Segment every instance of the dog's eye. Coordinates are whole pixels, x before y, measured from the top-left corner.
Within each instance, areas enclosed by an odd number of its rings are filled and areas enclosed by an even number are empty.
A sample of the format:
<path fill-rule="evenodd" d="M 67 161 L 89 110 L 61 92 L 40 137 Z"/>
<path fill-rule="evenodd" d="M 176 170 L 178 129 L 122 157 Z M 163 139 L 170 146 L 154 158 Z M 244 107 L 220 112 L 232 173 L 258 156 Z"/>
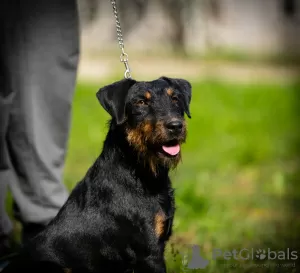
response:
<path fill-rule="evenodd" d="M 145 100 L 139 100 L 135 103 L 138 105 L 146 105 L 146 104 Z"/>
<path fill-rule="evenodd" d="M 172 96 L 172 102 L 177 103 L 178 101 L 178 97 L 176 96 Z"/>

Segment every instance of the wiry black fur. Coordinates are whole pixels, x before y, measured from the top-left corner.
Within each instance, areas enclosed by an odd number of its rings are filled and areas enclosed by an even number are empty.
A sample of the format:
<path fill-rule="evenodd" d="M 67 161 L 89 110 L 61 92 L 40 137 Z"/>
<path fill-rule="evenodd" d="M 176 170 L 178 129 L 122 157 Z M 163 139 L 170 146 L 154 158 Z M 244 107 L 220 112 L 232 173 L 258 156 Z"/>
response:
<path fill-rule="evenodd" d="M 190 84 L 186 81 L 177 79 L 161 78 L 153 82 L 139 83 L 132 80 L 125 80 L 102 89 L 97 95 L 102 105 L 112 116 L 102 153 L 89 170 L 81 182 L 74 188 L 65 204 L 56 216 L 45 229 L 28 243 L 17 258 L 5 269 L 2 273 L 21 272 L 71 272 L 87 272 L 120 273 L 126 272 L 145 273 L 165 273 L 164 247 L 172 232 L 172 225 L 175 209 L 173 192 L 168 174 L 168 166 L 159 164 L 156 174 L 141 160 L 137 151 L 133 149 L 126 139 L 126 123 L 137 124 L 139 119 L 147 118 L 156 119 L 166 119 L 174 116 L 183 118 L 183 111 L 189 113 L 188 106 L 190 102 Z M 158 116 L 154 117 L 150 110 L 141 110 L 139 116 L 130 106 L 135 96 L 139 96 L 145 91 L 144 86 L 156 93 L 162 92 L 157 98 L 156 106 L 165 109 Z M 178 104 L 175 109 L 169 102 L 162 91 L 171 86 L 178 94 L 182 93 L 182 104 Z M 159 239 L 154 230 L 154 217 L 161 209 L 165 215 L 164 230 Z M 69 268 L 73 271 L 63 271 Z"/>

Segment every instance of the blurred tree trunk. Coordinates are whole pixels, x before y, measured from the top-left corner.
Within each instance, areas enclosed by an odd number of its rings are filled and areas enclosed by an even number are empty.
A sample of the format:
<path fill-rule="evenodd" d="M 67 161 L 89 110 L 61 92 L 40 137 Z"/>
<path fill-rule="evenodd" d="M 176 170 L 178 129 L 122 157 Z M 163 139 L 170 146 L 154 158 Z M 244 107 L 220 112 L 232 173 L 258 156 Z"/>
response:
<path fill-rule="evenodd" d="M 285 0 L 281 1 L 283 2 L 283 8 L 284 12 L 287 16 L 291 16 L 291 17 L 295 15 L 296 11 L 296 6 L 297 4 L 295 0 Z"/>
<path fill-rule="evenodd" d="M 174 50 L 175 51 L 179 51 L 185 53 L 185 26 L 183 17 L 184 9 L 189 5 L 190 1 L 186 0 L 163 0 L 165 1 L 161 1 L 164 11 L 169 18 L 170 20 L 171 26 L 173 33 L 172 42 L 172 46 Z"/>
<path fill-rule="evenodd" d="M 220 0 L 205 0 L 205 4 L 204 7 L 205 11 L 204 13 L 206 18 L 206 22 L 205 27 L 206 25 L 205 34 L 205 38 L 206 48 L 208 51 L 212 49 L 214 47 L 214 43 L 215 39 L 213 32 L 211 30 L 210 24 L 213 22 L 222 20 L 221 19 L 221 5 Z"/>
<path fill-rule="evenodd" d="M 121 0 L 117 1 L 118 8 L 120 21 L 121 22 L 122 30 L 124 34 L 125 35 L 133 29 L 141 20 L 145 14 L 147 9 L 149 0 L 132 0 L 128 1 L 124 0 Z"/>
<path fill-rule="evenodd" d="M 220 0 L 209 0 L 209 9 L 208 11 L 212 17 L 216 20 L 219 20 L 221 17 L 221 11 Z"/>
<path fill-rule="evenodd" d="M 99 5 L 99 1 L 97 0 L 85 0 L 81 1 L 79 0 L 78 2 L 79 8 L 81 12 L 80 14 L 82 15 L 81 18 L 83 24 L 88 24 L 94 21 L 96 18 L 98 11 Z"/>

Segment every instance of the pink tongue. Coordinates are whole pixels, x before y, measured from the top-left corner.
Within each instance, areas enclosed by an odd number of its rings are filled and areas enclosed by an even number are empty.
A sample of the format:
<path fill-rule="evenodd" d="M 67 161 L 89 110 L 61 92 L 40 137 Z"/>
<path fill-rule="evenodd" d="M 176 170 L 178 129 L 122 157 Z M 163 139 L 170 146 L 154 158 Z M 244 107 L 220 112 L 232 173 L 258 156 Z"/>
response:
<path fill-rule="evenodd" d="M 180 145 L 178 144 L 175 146 L 162 146 L 163 150 L 167 153 L 173 156 L 178 154 L 180 151 Z"/>

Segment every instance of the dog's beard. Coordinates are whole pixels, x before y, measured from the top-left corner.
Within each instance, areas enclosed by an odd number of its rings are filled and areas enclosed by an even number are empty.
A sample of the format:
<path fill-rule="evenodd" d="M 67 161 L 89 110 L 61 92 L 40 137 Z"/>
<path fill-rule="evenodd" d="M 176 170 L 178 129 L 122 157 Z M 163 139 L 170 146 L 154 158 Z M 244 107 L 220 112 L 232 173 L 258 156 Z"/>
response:
<path fill-rule="evenodd" d="M 170 140 L 162 123 L 156 123 L 154 127 L 150 122 L 144 122 L 133 128 L 127 127 L 126 130 L 127 140 L 130 146 L 137 152 L 139 161 L 144 163 L 144 165 L 149 167 L 152 172 L 156 175 L 158 170 L 160 166 L 172 169 L 176 168 L 178 164 L 181 160 L 181 156 L 180 145 L 185 142 L 186 136 L 186 128 L 185 124 L 182 133 L 175 140 L 173 139 L 176 143 L 175 148 L 178 144 L 180 149 L 176 151 L 174 155 L 167 152 L 173 147 L 166 146 L 170 141 Z"/>

